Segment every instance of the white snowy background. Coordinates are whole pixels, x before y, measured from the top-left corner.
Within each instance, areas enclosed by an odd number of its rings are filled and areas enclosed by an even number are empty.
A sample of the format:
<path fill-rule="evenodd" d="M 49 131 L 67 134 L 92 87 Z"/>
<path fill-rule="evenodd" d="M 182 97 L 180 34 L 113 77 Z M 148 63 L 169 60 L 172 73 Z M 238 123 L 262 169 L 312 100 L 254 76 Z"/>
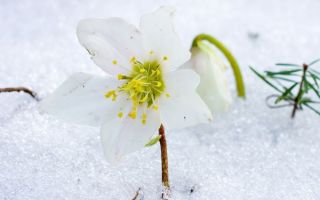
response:
<path fill-rule="evenodd" d="M 220 200 L 315 200 L 320 199 L 320 146 L 319 117 L 310 111 L 298 112 L 295 121 L 290 120 L 290 108 L 275 110 L 267 108 L 264 99 L 274 92 L 252 73 L 247 66 L 253 66 L 260 71 L 264 69 L 275 69 L 274 63 L 281 62 L 303 63 L 312 61 L 320 57 L 320 0 L 214 0 L 198 1 L 194 0 L 174 1 L 141 0 L 137 1 L 119 0 L 0 0 L 0 87 L 17 86 L 26 86 L 36 90 L 42 99 L 72 74 L 79 71 L 98 74 L 103 72 L 90 60 L 88 53 L 78 43 L 75 32 L 75 28 L 79 20 L 89 17 L 107 18 L 114 16 L 122 17 L 137 25 L 141 14 L 151 11 L 164 4 L 174 5 L 177 9 L 175 21 L 176 27 L 186 46 L 190 46 L 192 40 L 195 35 L 202 32 L 212 34 L 226 44 L 237 58 L 243 71 L 247 89 L 247 100 L 243 101 L 236 98 L 232 74 L 229 68 L 228 76 L 234 96 L 234 103 L 229 113 L 215 115 L 213 123 L 168 133 L 168 143 L 170 175 L 174 199 L 189 200 L 215 199 Z M 41 115 L 38 110 L 38 103 L 26 94 L 10 93 L 0 93 L 0 200 L 32 200 L 37 199 L 56 200 L 61 199 L 80 200 L 131 200 L 138 188 L 142 188 L 145 200 L 159 199 L 161 190 L 160 153 L 158 144 L 128 156 L 117 166 L 111 166 L 104 160 L 100 143 L 99 129 L 65 123 L 47 115 Z M 190 188 L 194 188 L 194 192 L 190 193 Z"/>

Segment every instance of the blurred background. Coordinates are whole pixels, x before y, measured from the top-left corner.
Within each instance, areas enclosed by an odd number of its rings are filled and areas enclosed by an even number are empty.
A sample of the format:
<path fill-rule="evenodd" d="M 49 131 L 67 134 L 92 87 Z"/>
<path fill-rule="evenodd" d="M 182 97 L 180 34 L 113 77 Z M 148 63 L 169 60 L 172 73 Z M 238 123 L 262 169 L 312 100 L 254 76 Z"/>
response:
<path fill-rule="evenodd" d="M 51 92 L 73 73 L 81 71 L 98 74 L 103 73 L 90 59 L 86 52 L 77 41 L 75 30 L 79 20 L 90 17 L 95 18 L 121 17 L 138 26 L 140 15 L 153 11 L 162 5 L 172 5 L 176 7 L 175 23 L 177 32 L 187 47 L 191 45 L 192 39 L 199 33 L 211 34 L 223 42 L 236 57 L 242 69 L 248 93 L 246 102 L 237 99 L 231 70 L 228 71 L 229 82 L 234 95 L 234 103 L 229 113 L 216 115 L 213 124 L 174 132 L 169 134 L 169 164 L 175 199 L 269 199 L 320 199 L 320 154 L 319 117 L 309 111 L 299 112 L 295 121 L 291 121 L 289 117 L 291 109 L 271 110 L 265 106 L 264 98 L 273 92 L 249 70 L 248 66 L 252 66 L 259 70 L 274 69 L 274 63 L 281 62 L 297 63 L 310 62 L 320 57 L 320 0 L 187 0 L 181 1 L 129 0 L 0 0 L 0 87 L 23 86 L 32 88 L 43 98 Z M 132 155 L 126 159 L 118 167 L 111 167 L 103 159 L 99 138 L 99 129 L 67 124 L 47 116 L 40 115 L 37 108 L 37 103 L 26 94 L 0 94 L 0 199 L 131 199 L 139 187 L 143 188 L 145 199 L 158 199 L 160 191 L 160 171 L 159 148 L 155 146 Z M 192 195 L 188 192 L 191 187 L 197 188 Z"/>
<path fill-rule="evenodd" d="M 320 33 L 319 20 L 320 1 L 316 0 L 307 0 L 302 2 L 297 0 L 270 1 L 238 0 L 231 1 L 209 0 L 193 1 L 189 0 L 183 1 L 150 1 L 136 0 L 132 1 L 118 0 L 114 1 L 108 0 L 94 0 L 90 1 L 80 0 L 51 0 L 47 1 L 35 0 L 0 0 L 0 20 L 1 26 L 0 49 L 1 53 L 0 78 L 1 83 L 14 84 L 24 83 L 39 90 L 35 76 L 46 76 L 42 81 L 44 85 L 52 78 L 65 79 L 67 75 L 75 71 L 74 65 L 78 71 L 89 71 L 95 69 L 85 51 L 79 46 L 75 33 L 75 29 L 79 20 L 89 17 L 104 18 L 116 16 L 124 18 L 138 26 L 140 14 L 152 11 L 162 5 L 172 5 L 176 7 L 176 30 L 182 38 L 186 46 L 190 45 L 192 40 L 195 35 L 202 32 L 211 34 L 223 41 L 235 55 L 245 70 L 248 65 L 261 66 L 267 66 L 279 61 L 284 62 L 288 61 L 298 63 L 306 62 L 316 59 L 319 53 L 319 37 Z M 61 76 L 61 71 L 66 72 L 66 76 Z M 30 73 L 36 69 L 37 73 Z M 47 87 L 51 88 L 50 83 Z"/>

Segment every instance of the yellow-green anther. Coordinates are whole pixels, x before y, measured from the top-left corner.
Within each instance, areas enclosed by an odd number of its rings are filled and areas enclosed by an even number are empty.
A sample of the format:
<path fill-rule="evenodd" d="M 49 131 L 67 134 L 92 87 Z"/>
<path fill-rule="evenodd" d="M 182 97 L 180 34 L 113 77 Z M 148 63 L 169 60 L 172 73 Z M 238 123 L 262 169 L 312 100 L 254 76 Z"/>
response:
<path fill-rule="evenodd" d="M 162 85 L 162 83 L 158 81 L 154 81 L 156 87 L 161 87 Z"/>

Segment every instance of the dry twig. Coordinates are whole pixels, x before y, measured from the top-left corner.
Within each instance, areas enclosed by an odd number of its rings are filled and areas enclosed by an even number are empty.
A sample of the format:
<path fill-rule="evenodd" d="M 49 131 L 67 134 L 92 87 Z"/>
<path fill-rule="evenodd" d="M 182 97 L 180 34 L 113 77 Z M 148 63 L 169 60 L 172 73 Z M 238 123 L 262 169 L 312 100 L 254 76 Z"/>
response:
<path fill-rule="evenodd" d="M 9 87 L 7 88 L 0 88 L 0 93 L 5 92 L 23 92 L 28 94 L 36 100 L 38 101 L 39 100 L 36 93 L 30 89 L 29 89 L 25 87 Z"/>

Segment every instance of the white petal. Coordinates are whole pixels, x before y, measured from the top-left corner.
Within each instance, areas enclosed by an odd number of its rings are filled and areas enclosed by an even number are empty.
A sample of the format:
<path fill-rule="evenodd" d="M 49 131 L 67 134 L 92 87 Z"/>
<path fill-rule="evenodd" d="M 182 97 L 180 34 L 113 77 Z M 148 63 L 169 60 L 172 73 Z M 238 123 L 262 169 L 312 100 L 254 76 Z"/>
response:
<path fill-rule="evenodd" d="M 148 109 L 147 114 L 147 121 L 145 125 L 141 122 L 140 118 L 132 119 L 128 116 L 122 119 L 117 118 L 103 124 L 101 128 L 101 139 L 105 156 L 108 162 L 115 163 L 120 160 L 122 156 L 140 149 L 144 147 L 154 134 L 157 134 L 160 124 L 159 113 L 151 109 Z"/>
<path fill-rule="evenodd" d="M 222 61 L 208 45 L 202 42 L 198 42 L 198 48 L 193 48 L 192 53 L 192 58 L 193 68 L 200 76 L 200 82 L 199 86 L 197 90 L 201 97 L 206 103 L 210 108 L 213 113 L 218 112 L 227 111 L 232 101 L 231 93 L 228 87 L 227 79 L 225 74 L 226 68 Z"/>
<path fill-rule="evenodd" d="M 169 129 L 177 129 L 196 125 L 200 123 L 209 123 L 212 119 L 211 113 L 209 109 L 196 92 L 196 88 L 199 82 L 199 78 L 197 74 L 190 70 L 179 70 L 165 75 L 166 91 L 171 96 L 162 95 L 160 99 L 159 108 L 160 112 L 161 120 L 165 127 Z"/>
<path fill-rule="evenodd" d="M 174 9 L 170 7 L 161 7 L 153 13 L 147 14 L 141 17 L 140 27 L 142 34 L 145 47 L 148 51 L 153 51 L 155 55 L 157 55 L 160 61 L 166 56 L 168 60 L 163 61 L 164 71 L 172 71 L 180 66 L 190 58 L 190 53 L 188 48 L 184 47 L 178 36 L 175 32 L 173 24 L 173 19 Z"/>
<path fill-rule="evenodd" d="M 114 79 L 105 77 L 96 77 L 92 75 L 83 73 L 78 73 L 73 75 L 67 80 L 53 93 L 42 101 L 40 105 L 41 110 L 62 119 L 70 122 L 94 126 L 98 126 L 102 124 L 102 120 L 106 120 L 117 116 L 117 112 L 123 108 L 124 103 L 118 99 L 115 102 L 105 98 L 104 95 L 109 91 L 116 88 L 118 81 Z"/>
<path fill-rule="evenodd" d="M 103 19 L 87 19 L 80 21 L 77 28 L 77 32 L 78 38 L 80 42 L 89 52 L 92 56 L 92 58 L 96 64 L 109 73 L 115 74 L 118 71 L 114 72 L 117 68 L 120 68 L 131 69 L 130 60 L 133 57 L 139 58 L 143 53 L 143 45 L 140 32 L 132 25 L 119 18 L 110 18 L 105 20 Z M 116 64 L 113 62 L 116 61 Z"/>
<path fill-rule="evenodd" d="M 183 69 L 194 70 L 193 65 L 193 63 L 192 59 L 190 59 L 182 65 L 179 69 Z"/>

